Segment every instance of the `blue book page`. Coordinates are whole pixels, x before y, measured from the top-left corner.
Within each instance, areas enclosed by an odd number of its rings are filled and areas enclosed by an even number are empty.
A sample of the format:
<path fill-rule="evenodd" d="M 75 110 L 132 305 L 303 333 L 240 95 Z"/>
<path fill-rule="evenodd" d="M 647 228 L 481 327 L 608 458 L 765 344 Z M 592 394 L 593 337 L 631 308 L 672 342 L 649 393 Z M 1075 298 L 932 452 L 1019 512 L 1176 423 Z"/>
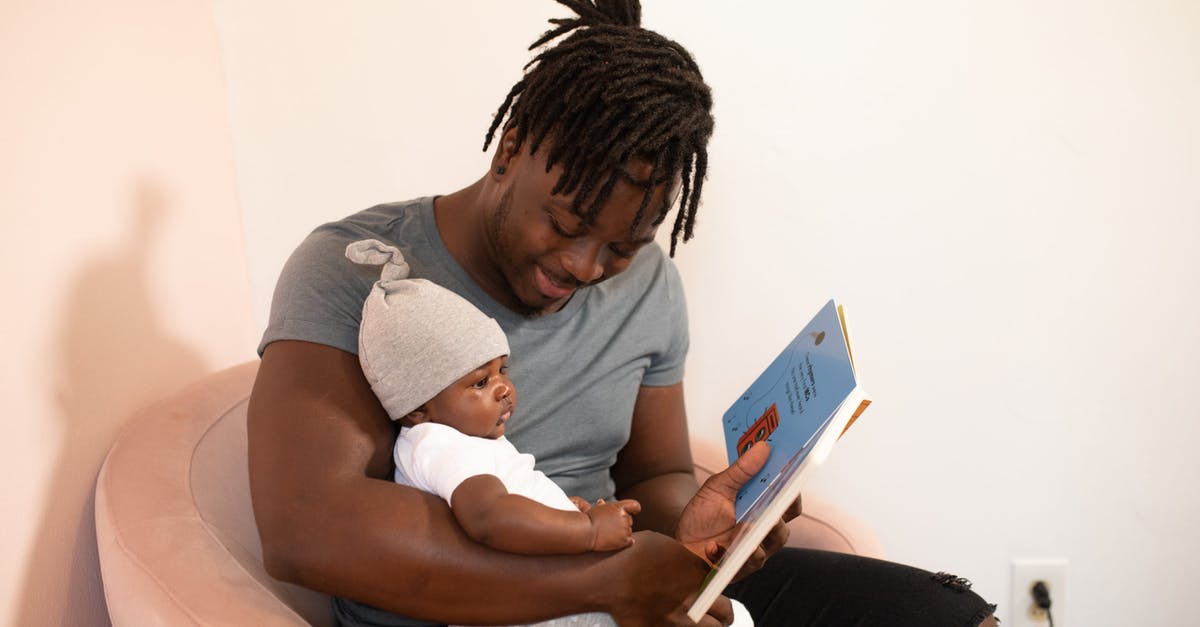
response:
<path fill-rule="evenodd" d="M 793 471 L 811 450 L 811 446 L 840 406 L 856 386 L 856 377 L 836 302 L 831 299 L 726 412 L 723 421 L 728 457 L 731 463 L 757 441 L 765 440 L 771 445 L 771 454 L 763 469 L 742 487 L 736 499 L 736 515 L 739 522 L 750 522 L 746 516 L 756 502 L 768 503 L 772 493 L 780 489 Z"/>

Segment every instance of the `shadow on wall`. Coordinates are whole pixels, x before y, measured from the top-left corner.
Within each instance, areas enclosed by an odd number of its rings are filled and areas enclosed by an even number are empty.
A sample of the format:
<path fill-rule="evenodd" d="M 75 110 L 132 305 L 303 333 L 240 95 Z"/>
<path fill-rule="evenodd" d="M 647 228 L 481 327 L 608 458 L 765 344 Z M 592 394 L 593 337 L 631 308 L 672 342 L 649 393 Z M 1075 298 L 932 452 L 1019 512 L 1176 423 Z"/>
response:
<path fill-rule="evenodd" d="M 60 410 L 62 441 L 44 497 L 46 503 L 28 553 L 23 592 L 13 616 L 15 625 L 85 625 L 108 624 L 96 546 L 93 499 L 95 480 L 107 451 L 126 420 L 135 411 L 207 372 L 200 354 L 167 331 L 156 316 L 146 277 L 150 265 L 170 258 L 170 252 L 153 246 L 169 210 L 169 198 L 154 184 L 142 182 L 135 191 L 133 203 L 134 225 L 115 251 L 80 260 L 66 300 L 58 337 L 56 370 L 45 379 L 53 382 Z M 46 254 L 72 254 L 49 247 Z M 171 267 L 183 268 L 176 260 Z M 175 277 L 187 282 L 187 275 Z"/>

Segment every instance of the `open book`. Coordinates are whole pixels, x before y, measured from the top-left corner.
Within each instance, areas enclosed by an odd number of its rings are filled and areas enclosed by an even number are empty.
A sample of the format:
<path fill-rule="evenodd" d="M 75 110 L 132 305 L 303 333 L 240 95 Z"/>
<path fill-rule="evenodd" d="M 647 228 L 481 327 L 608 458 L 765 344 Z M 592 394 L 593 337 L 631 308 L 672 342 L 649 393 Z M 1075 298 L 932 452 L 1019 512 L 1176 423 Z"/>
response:
<path fill-rule="evenodd" d="M 766 440 L 771 448 L 769 459 L 760 472 L 744 485 L 736 499 L 736 516 L 741 529 L 705 580 L 688 614 L 693 621 L 700 620 L 794 500 L 798 497 L 810 470 L 822 463 L 837 440 L 870 403 L 857 378 L 842 310 L 835 300 L 830 300 L 758 377 L 724 415 L 723 422 L 727 450 L 731 464 L 759 440 Z"/>

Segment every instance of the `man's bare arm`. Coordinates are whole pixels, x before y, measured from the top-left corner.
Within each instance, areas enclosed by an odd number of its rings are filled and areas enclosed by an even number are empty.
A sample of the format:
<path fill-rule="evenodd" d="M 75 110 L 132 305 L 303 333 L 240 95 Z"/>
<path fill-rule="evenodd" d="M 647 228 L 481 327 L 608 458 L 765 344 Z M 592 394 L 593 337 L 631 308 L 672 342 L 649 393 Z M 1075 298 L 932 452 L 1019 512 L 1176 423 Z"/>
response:
<path fill-rule="evenodd" d="M 635 404 L 630 439 L 619 455 L 612 472 L 618 497 L 639 500 L 643 510 L 636 521 L 636 528 L 653 530 L 669 535 L 674 533 L 680 514 L 699 488 L 694 476 L 683 393 L 683 385 L 679 384 L 662 387 L 641 386 Z"/>
<path fill-rule="evenodd" d="M 273 576 L 331 594 L 353 598 L 412 617 L 464 624 L 517 623 L 584 611 L 610 611 L 630 625 L 672 624 L 662 618 L 676 609 L 670 600 L 681 597 L 705 575 L 690 553 L 671 541 L 642 535 L 632 548 L 614 553 L 567 556 L 525 556 L 497 551 L 472 541 L 457 524 L 446 503 L 436 496 L 390 482 L 393 428 L 362 374 L 356 356 L 337 349 L 307 342 L 278 341 L 266 348 L 251 398 L 248 419 L 251 491 L 267 569 Z M 656 576 L 659 567 L 672 568 L 678 578 Z M 519 588 L 497 582 L 521 581 Z"/>

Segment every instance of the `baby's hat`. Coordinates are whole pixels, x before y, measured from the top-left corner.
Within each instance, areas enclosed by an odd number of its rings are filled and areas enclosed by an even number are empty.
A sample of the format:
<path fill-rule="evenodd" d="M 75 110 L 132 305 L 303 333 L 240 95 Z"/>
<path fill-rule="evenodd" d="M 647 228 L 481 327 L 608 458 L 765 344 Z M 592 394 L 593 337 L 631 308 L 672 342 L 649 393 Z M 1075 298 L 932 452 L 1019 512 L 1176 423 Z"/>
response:
<path fill-rule="evenodd" d="M 373 286 L 364 303 L 359 338 L 359 361 L 371 387 L 393 420 L 402 418 L 472 370 L 497 357 L 510 354 L 505 333 L 496 322 L 456 293 L 424 279 L 408 279 L 410 270 L 399 249 L 372 238 L 348 244 L 345 254 L 353 263 L 382 266 L 381 278 Z"/>

